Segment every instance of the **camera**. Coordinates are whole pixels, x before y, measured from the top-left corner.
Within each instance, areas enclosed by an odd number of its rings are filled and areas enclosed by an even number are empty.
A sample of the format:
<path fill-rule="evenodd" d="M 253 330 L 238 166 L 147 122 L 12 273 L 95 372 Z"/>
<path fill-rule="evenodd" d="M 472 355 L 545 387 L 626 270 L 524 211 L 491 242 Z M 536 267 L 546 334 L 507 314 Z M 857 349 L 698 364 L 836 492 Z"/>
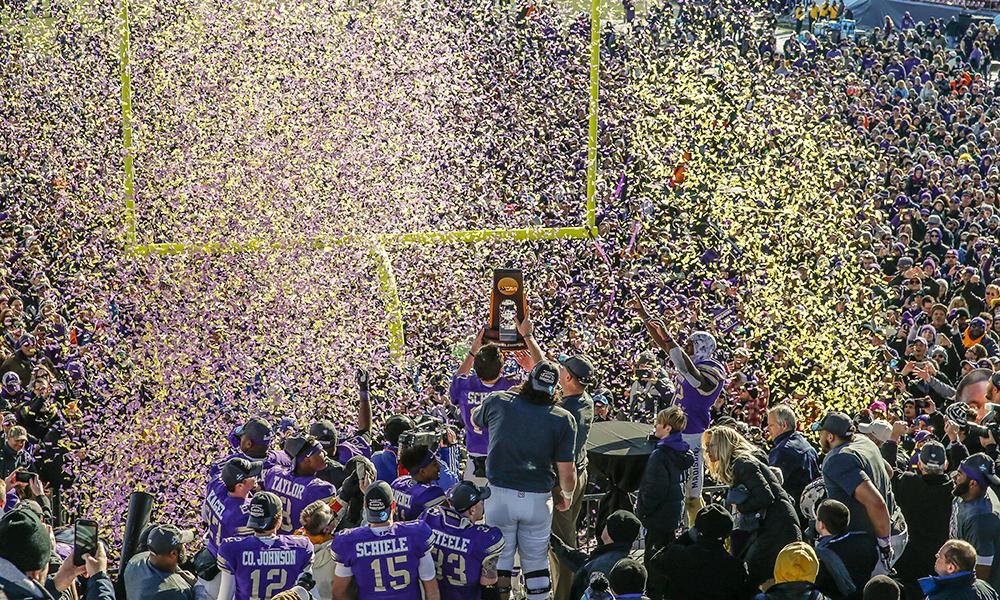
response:
<path fill-rule="evenodd" d="M 426 417 L 416 423 L 414 428 L 403 432 L 399 437 L 399 445 L 401 453 L 403 449 L 415 446 L 425 446 L 434 451 L 439 448 L 442 441 L 447 441 L 447 429 L 441 421 L 430 417 Z"/>
<path fill-rule="evenodd" d="M 988 437 L 992 431 L 994 439 L 1000 439 L 1000 425 L 996 424 L 980 425 L 973 422 L 966 422 L 964 423 L 959 423 L 960 430 L 968 436 L 983 437 Z"/>
<path fill-rule="evenodd" d="M 946 410 L 947 416 L 958 425 L 959 429 L 967 436 L 984 437 L 988 437 L 992 431 L 994 439 L 1000 440 L 1000 423 L 993 422 L 983 425 L 975 422 L 967 417 L 968 413 L 962 414 L 962 406 L 968 407 L 965 403 L 958 402 L 949 406 Z M 994 419 L 1000 418 L 1000 408 L 994 406 L 992 415 Z M 991 416 L 987 414 L 987 418 Z"/>

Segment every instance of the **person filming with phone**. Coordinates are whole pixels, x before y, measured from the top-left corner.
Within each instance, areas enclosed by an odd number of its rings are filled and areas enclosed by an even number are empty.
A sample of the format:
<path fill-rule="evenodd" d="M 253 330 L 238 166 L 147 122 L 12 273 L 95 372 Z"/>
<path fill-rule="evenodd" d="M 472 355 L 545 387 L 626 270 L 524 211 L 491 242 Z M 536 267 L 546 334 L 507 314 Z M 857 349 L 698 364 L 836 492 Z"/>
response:
<path fill-rule="evenodd" d="M 107 555 L 103 543 L 98 541 L 95 534 L 87 548 L 82 548 L 78 540 L 72 552 L 54 574 L 50 573 L 53 550 L 53 538 L 50 530 L 43 520 L 40 506 L 35 501 L 26 501 L 0 518 L 0 595 L 12 600 L 53 600 L 59 597 L 73 585 L 79 575 L 88 579 L 85 600 L 116 600 L 113 584 L 107 573 Z"/>

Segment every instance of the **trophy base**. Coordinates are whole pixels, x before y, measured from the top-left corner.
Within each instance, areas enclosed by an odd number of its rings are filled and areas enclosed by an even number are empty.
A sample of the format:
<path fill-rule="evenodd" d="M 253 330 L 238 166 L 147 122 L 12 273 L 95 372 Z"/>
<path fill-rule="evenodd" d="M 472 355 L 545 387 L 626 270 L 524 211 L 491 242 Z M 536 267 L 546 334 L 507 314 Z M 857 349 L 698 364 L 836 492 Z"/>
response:
<path fill-rule="evenodd" d="M 490 343 L 505 351 L 512 351 L 523 350 L 527 348 L 526 344 L 522 337 L 518 334 L 516 340 L 502 340 L 498 329 L 486 329 L 483 338 Z"/>

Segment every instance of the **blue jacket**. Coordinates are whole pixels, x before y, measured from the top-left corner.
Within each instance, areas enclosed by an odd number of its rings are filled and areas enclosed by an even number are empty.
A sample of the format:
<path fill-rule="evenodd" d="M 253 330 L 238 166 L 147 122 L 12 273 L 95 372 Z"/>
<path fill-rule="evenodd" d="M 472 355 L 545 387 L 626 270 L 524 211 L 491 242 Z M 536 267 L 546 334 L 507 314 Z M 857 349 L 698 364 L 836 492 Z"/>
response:
<path fill-rule="evenodd" d="M 387 482 L 391 484 L 398 476 L 398 449 L 393 446 L 388 446 L 383 450 L 372 454 L 371 459 L 376 469 L 376 479 Z M 438 450 L 436 454 L 441 463 L 440 477 L 434 483 L 446 491 L 459 482 L 460 478 L 454 471 L 460 453 L 454 447 L 446 447 Z"/>
<path fill-rule="evenodd" d="M 821 476 L 817 451 L 798 431 L 791 431 L 780 434 L 775 440 L 768 458 L 769 466 L 775 467 L 781 470 L 783 477 L 782 487 L 786 490 L 793 499 L 796 505 L 804 488 L 810 483 Z"/>
<path fill-rule="evenodd" d="M 996 600 L 1000 599 L 996 591 L 985 581 L 978 580 L 973 572 L 965 571 L 946 576 L 934 576 L 922 578 L 918 581 L 921 589 L 929 600 Z"/>

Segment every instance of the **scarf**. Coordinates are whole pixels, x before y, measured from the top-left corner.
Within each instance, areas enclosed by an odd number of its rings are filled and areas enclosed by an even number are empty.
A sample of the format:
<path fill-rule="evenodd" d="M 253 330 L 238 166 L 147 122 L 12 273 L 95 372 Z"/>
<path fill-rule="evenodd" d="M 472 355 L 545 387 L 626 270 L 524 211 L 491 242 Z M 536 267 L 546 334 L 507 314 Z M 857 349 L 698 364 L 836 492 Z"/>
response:
<path fill-rule="evenodd" d="M 967 349 L 981 342 L 985 338 L 985 334 L 976 339 L 972 339 L 969 334 L 971 327 L 967 327 L 965 332 L 963 334 L 963 338 L 962 340 L 964 348 Z"/>
<path fill-rule="evenodd" d="M 683 440 L 681 432 L 672 432 L 672 433 L 658 441 L 656 445 L 657 448 L 664 447 L 680 452 L 688 452 L 690 448 L 689 444 Z"/>

